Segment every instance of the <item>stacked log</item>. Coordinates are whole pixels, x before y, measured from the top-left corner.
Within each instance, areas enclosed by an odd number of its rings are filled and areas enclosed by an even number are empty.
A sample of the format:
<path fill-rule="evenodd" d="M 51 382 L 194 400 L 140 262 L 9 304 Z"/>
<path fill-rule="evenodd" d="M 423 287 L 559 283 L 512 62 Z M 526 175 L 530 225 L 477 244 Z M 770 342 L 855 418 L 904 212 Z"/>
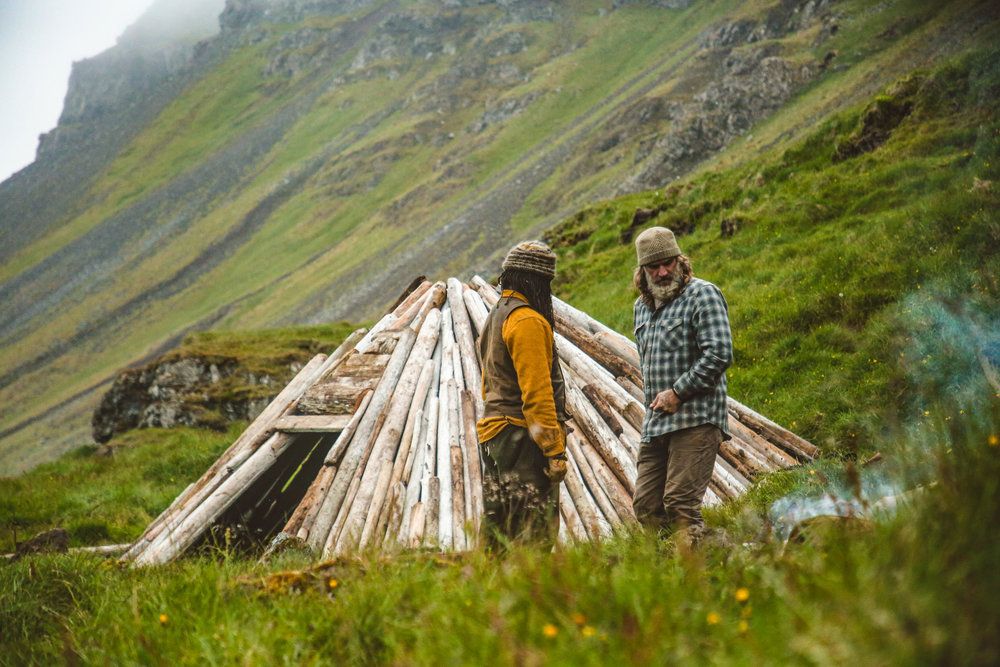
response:
<path fill-rule="evenodd" d="M 436 283 L 422 282 L 368 332 L 358 331 L 328 358 L 320 355 L 307 365 L 200 480 L 190 486 L 147 530 L 123 557 L 138 564 L 164 563 L 188 549 L 245 489 L 296 443 L 298 432 L 338 432 L 305 495 L 291 513 L 283 532 L 326 557 L 363 549 L 431 548 L 451 551 L 475 548 L 483 516 L 482 469 L 475 424 L 482 415 L 481 372 L 475 348 L 489 311 L 499 299 L 498 290 L 477 276 L 466 285 L 454 278 Z M 554 299 L 555 347 L 566 383 L 569 414 L 567 445 L 568 475 L 560 490 L 560 535 L 569 540 L 599 540 L 636 519 L 631 504 L 644 415 L 638 352 L 633 342 L 559 299 Z M 704 502 L 716 504 L 744 494 L 756 475 L 813 458 L 817 448 L 740 403 L 730 399 L 729 422 L 733 438 L 722 445 Z"/>

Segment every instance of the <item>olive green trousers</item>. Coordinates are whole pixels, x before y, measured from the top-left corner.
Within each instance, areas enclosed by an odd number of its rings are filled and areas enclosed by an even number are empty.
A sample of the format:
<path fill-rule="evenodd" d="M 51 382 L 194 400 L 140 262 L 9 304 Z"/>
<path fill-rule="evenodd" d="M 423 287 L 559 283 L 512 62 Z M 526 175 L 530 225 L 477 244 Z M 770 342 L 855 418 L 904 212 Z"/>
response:
<path fill-rule="evenodd" d="M 553 546 L 558 535 L 559 516 L 558 511 L 558 489 L 545 474 L 548 462 L 526 428 L 508 425 L 495 437 L 479 445 L 483 463 L 483 485 L 484 503 L 483 544 L 489 549 L 502 549 L 509 543 L 515 541 L 532 541 L 547 549 Z"/>
<path fill-rule="evenodd" d="M 716 457 L 724 437 L 722 431 L 713 424 L 704 424 L 654 437 L 647 443 L 641 443 L 637 464 L 637 479 L 633 502 L 633 508 L 639 521 L 646 526 L 667 531 L 688 527 L 699 529 L 704 525 L 700 508 L 713 471 Z"/>

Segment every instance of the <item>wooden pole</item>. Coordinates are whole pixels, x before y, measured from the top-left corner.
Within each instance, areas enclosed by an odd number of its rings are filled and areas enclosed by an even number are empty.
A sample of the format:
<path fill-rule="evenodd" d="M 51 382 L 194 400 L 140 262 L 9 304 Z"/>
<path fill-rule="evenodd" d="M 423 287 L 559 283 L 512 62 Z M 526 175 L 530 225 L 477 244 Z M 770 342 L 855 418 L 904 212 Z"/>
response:
<path fill-rule="evenodd" d="M 377 436 L 370 461 L 375 465 L 368 465 L 362 475 L 354 505 L 339 539 L 338 553 L 344 553 L 359 545 L 366 521 L 373 516 L 373 521 L 377 521 L 389 486 L 389 478 L 381 484 L 379 480 L 384 461 L 388 461 L 391 469 L 406 420 L 409 414 L 419 377 L 423 370 L 425 361 L 429 360 L 436 345 L 441 328 L 439 311 L 435 309 L 429 312 L 393 386 L 390 399 L 386 401 L 385 422 Z"/>
<path fill-rule="evenodd" d="M 482 380 L 475 345 L 475 337 L 473 333 L 469 313 L 465 303 L 464 294 L 465 290 L 463 285 L 455 278 L 449 278 L 448 283 L 448 299 L 454 330 L 454 335 L 461 362 L 465 386 L 461 389 L 468 389 L 473 390 L 473 398 L 477 419 L 483 415 L 483 403 L 480 391 Z"/>
<path fill-rule="evenodd" d="M 634 367 L 638 368 L 640 362 L 638 352 L 635 344 L 632 340 L 565 302 L 557 297 L 553 297 L 553 310 L 558 326 L 561 321 L 569 322 L 582 333 L 593 338 L 593 340 L 605 348 L 610 354 L 615 355 Z"/>
<path fill-rule="evenodd" d="M 630 494 L 634 493 L 636 474 L 635 462 L 586 399 L 569 373 L 564 373 L 566 388 L 567 405 L 576 423 L 591 443 L 599 452 Z"/>
<path fill-rule="evenodd" d="M 439 408 L 437 454 L 437 476 L 440 482 L 439 491 L 438 527 L 439 531 L 438 539 L 441 550 L 451 550 L 453 543 L 453 519 L 452 515 L 451 444 L 450 422 L 449 411 L 453 409 L 448 400 L 447 382 L 454 377 L 453 360 L 450 309 L 446 308 L 443 315 L 441 338 L 442 344 L 441 371 L 439 389 Z"/>
<path fill-rule="evenodd" d="M 393 467 L 393 461 L 386 459 L 375 459 L 375 464 L 380 462 L 379 471 L 375 478 L 375 484 L 370 496 L 373 500 L 365 505 L 359 490 L 359 495 L 355 500 L 355 509 L 360 508 L 365 513 L 359 524 L 362 528 L 357 544 L 358 549 L 364 549 L 372 538 L 375 532 L 381 508 L 381 504 L 374 499 L 384 498 L 388 491 Z M 343 541 L 337 543 L 347 549 L 355 546 L 352 539 L 350 543 Z"/>
<path fill-rule="evenodd" d="M 482 480 L 482 462 L 479 447 L 475 416 L 471 398 L 468 390 L 462 393 L 463 414 L 467 459 L 468 477 L 471 490 L 472 511 L 471 515 L 472 533 L 477 539 L 480 533 L 484 508 L 484 504 Z"/>
<path fill-rule="evenodd" d="M 488 308 L 479 293 L 474 289 L 467 287 L 463 290 L 463 296 L 471 322 L 475 326 L 476 332 L 476 339 L 482 333 L 485 322 L 488 316 Z"/>
<path fill-rule="evenodd" d="M 439 528 L 441 503 L 440 498 L 440 480 L 437 476 L 433 476 L 428 480 L 427 487 L 427 499 L 424 505 L 425 511 L 425 523 L 422 544 L 428 547 L 437 547 L 439 543 L 440 527 Z"/>
<path fill-rule="evenodd" d="M 472 511 L 471 504 L 471 490 L 468 485 L 466 465 L 466 456 L 463 444 L 464 439 L 461 406 L 457 384 L 453 379 L 447 383 L 448 401 L 452 408 L 449 413 L 450 444 L 453 449 L 451 453 L 452 475 L 453 536 L 456 550 L 467 550 L 467 523 L 470 519 Z M 456 497 L 455 492 L 461 492 Z M 460 508 L 457 512 L 455 508 Z"/>
<path fill-rule="evenodd" d="M 452 502 L 452 525 L 453 547 L 455 551 L 463 551 L 467 549 L 466 542 L 466 537 L 464 475 L 464 467 L 462 451 L 457 442 L 454 433 L 451 438 L 452 442 L 451 451 L 452 488 L 451 492 Z"/>
<path fill-rule="evenodd" d="M 605 493 L 612 503 L 619 517 L 625 522 L 631 523 L 637 521 L 632 505 L 632 496 L 612 471 L 597 449 L 578 431 L 569 435 L 567 439 L 588 461 L 598 481 Z M 575 426 L 575 421 L 569 423 Z"/>
<path fill-rule="evenodd" d="M 801 461 L 810 461 L 819 456 L 820 450 L 814 445 L 732 398 L 728 398 L 728 409 L 744 424 Z"/>
<path fill-rule="evenodd" d="M 596 541 L 602 539 L 602 532 L 596 506 L 588 495 L 585 487 L 573 462 L 568 460 L 568 471 L 564 483 L 574 504 L 589 538 Z"/>
<path fill-rule="evenodd" d="M 416 340 L 416 334 L 409 329 L 405 329 L 401 334 L 384 372 L 373 394 L 368 407 L 347 447 L 333 483 L 316 518 L 315 524 L 308 541 L 310 547 L 316 551 L 323 550 L 328 540 L 329 533 L 339 513 L 352 481 L 363 459 L 367 459 L 384 419 L 383 411 L 390 398 Z"/>
<path fill-rule="evenodd" d="M 409 516 L 421 502 L 426 517 L 428 501 L 426 494 L 430 477 L 434 474 L 436 458 L 437 427 L 438 421 L 438 397 L 430 391 L 424 413 L 424 425 L 418 452 L 407 485 L 407 493 L 404 506 L 403 526 L 414 526 L 413 521 Z M 421 520 L 420 527 L 424 526 L 425 521 Z M 410 532 L 411 542 L 414 535 Z"/>
<path fill-rule="evenodd" d="M 567 531 L 574 541 L 583 542 L 588 540 L 587 533 L 584 527 L 580 516 L 567 489 L 566 484 L 561 484 L 559 490 L 559 500 L 561 517 L 566 525 Z"/>
<path fill-rule="evenodd" d="M 610 499 L 597 479 L 590 463 L 576 445 L 567 441 L 567 455 L 572 458 L 592 498 L 603 515 L 613 526 L 622 523 Z"/>

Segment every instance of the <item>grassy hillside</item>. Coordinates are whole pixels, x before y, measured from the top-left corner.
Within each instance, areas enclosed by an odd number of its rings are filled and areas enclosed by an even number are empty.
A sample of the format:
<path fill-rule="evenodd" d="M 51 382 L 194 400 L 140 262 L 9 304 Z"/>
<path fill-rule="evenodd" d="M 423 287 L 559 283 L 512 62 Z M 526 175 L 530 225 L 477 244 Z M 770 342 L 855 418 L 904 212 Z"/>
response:
<path fill-rule="evenodd" d="M 718 284 L 729 299 L 736 359 L 730 374 L 731 394 L 824 446 L 827 451 L 867 449 L 887 427 L 919 417 L 925 409 L 906 374 L 907 367 L 934 361 L 921 358 L 912 343 L 922 310 L 939 306 L 982 332 L 977 345 L 996 346 L 1000 292 L 997 174 L 1000 167 L 1000 128 L 993 100 L 1000 91 L 1000 58 L 995 52 L 981 53 L 934 72 L 916 72 L 894 84 L 866 104 L 826 120 L 803 141 L 765 159 L 710 169 L 663 190 L 592 205 L 548 234 L 562 250 L 557 286 L 566 299 L 627 333 L 631 323 L 633 247 L 620 239 L 637 207 L 659 209 L 655 223 L 687 232 L 679 241 L 692 260 L 697 274 Z M 735 225 L 735 235 L 723 237 L 722 224 Z M 885 142 L 866 152 L 852 153 L 877 141 Z"/>
<path fill-rule="evenodd" d="M 546 554 L 520 547 L 501 558 L 478 552 L 456 557 L 422 553 L 388 556 L 368 554 L 313 566 L 310 555 L 289 551 L 263 565 L 225 548 L 163 567 L 137 571 L 84 555 L 39 556 L 0 568 L 0 663 L 50 665 L 53 661 L 184 664 L 240 660 L 249 664 L 387 664 L 542 664 L 644 664 L 670 662 L 764 664 L 989 664 L 999 647 L 991 628 L 1000 616 L 1000 581 L 994 567 L 1000 552 L 991 530 L 998 520 L 1000 465 L 997 446 L 998 402 L 984 399 L 981 379 L 977 418 L 959 418 L 958 406 L 948 400 L 934 405 L 938 417 L 884 443 L 894 474 L 935 483 L 910 496 L 895 516 L 878 520 L 814 521 L 789 544 L 769 528 L 767 505 L 794 484 L 803 498 L 849 477 L 829 460 L 812 469 L 773 475 L 738 506 L 710 512 L 707 517 L 717 532 L 696 550 L 638 533 Z M 165 475 L 200 469 L 195 460 L 213 448 L 190 433 L 145 432 L 130 459 L 151 487 L 172 488 Z M 82 481 L 84 476 L 50 464 L 26 475 L 36 482 L 46 474 Z M 135 473 L 104 468 L 105 477 L 126 480 Z M 65 457 L 64 464 L 94 471 L 83 458 Z M 62 508 L 80 498 L 63 490 Z M 100 476 L 85 483 L 101 489 Z M 193 451 L 177 459 L 180 445 Z M 164 468 L 149 466 L 154 454 Z"/>
<path fill-rule="evenodd" d="M 968 0 L 945 3 L 902 0 L 879 4 L 842 0 L 810 16 L 795 2 L 695 2 L 681 11 L 630 2 L 611 12 L 602 0 L 555 3 L 551 21 L 544 4 L 444 8 L 419 2 L 371 2 L 349 15 L 323 14 L 229 26 L 219 38 L 220 62 L 174 100 L 99 176 L 73 216 L 10 256 L 0 271 L 0 402 L 9 407 L 0 414 L 0 471 L 20 471 L 80 443 L 97 397 L 118 368 L 168 348 L 185 332 L 215 327 L 252 328 L 372 316 L 415 275 L 485 269 L 514 239 L 534 234 L 639 175 L 667 179 L 656 167 L 674 148 L 690 154 L 675 165 L 683 173 L 741 136 L 719 164 L 753 160 L 811 133 L 817 120 L 864 100 L 903 73 L 995 39 L 998 23 L 993 3 Z M 715 45 L 706 36 L 731 25 L 754 25 L 760 35 Z M 760 76 L 762 58 L 782 74 L 774 80 Z"/>
<path fill-rule="evenodd" d="M 733 394 L 820 442 L 830 455 L 812 466 L 765 476 L 743 500 L 705 513 L 714 533 L 698 550 L 638 533 L 546 554 L 519 547 L 506 555 L 366 554 L 313 567 L 310 554 L 288 552 L 263 565 L 225 546 L 166 567 L 136 572 L 82 555 L 44 556 L 0 567 L 0 662 L 49 664 L 54 661 L 168 663 L 229 662 L 237 655 L 248 663 L 360 663 L 643 664 L 673 662 L 740 664 L 989 664 L 1000 649 L 992 629 L 1000 618 L 999 549 L 992 529 L 1000 519 L 1000 394 L 984 372 L 997 365 L 1000 291 L 996 182 L 1000 153 L 1000 125 L 993 102 L 1000 94 L 1000 53 L 979 52 L 933 70 L 913 72 L 863 103 L 825 120 L 801 140 L 759 159 L 721 163 L 669 188 L 598 203 L 576 214 L 549 234 L 560 253 L 558 293 L 626 332 L 629 326 L 631 246 L 620 239 L 636 207 L 662 208 L 655 222 L 688 231 L 679 239 L 699 274 L 720 284 L 729 299 L 738 357 L 730 375 Z M 118 438 L 113 459 L 83 449 L 17 478 L 0 479 L 0 524 L 23 535 L 57 524 L 69 527 L 74 545 L 129 540 L 234 437 L 184 429 L 137 431 Z M 786 544 L 781 512 L 817 510 L 822 492 L 865 503 L 888 493 L 902 493 L 896 513 L 866 519 L 814 520 Z M 235 347 L 266 351 L 286 336 L 247 334 Z M 219 352 L 218 337 L 207 334 L 188 343 Z M 863 467 L 856 455 L 882 451 L 883 463 Z M 735 220 L 736 234 L 722 238 L 721 222 Z"/>

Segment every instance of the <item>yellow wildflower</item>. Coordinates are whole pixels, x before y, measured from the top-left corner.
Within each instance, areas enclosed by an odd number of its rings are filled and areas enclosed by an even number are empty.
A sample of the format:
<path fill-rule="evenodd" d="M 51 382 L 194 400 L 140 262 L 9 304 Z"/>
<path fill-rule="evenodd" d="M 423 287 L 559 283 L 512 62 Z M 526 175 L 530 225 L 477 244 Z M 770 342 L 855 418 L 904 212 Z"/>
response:
<path fill-rule="evenodd" d="M 596 630 L 591 626 L 587 625 L 582 628 L 581 632 L 584 637 L 592 637 L 596 634 Z"/>
<path fill-rule="evenodd" d="M 706 620 L 709 625 L 715 625 L 719 623 L 721 619 L 718 613 L 714 612 L 709 612 L 707 615 Z"/>
<path fill-rule="evenodd" d="M 995 434 L 991 434 L 988 438 L 988 442 L 989 446 L 994 447 L 998 446 L 1000 443 L 1000 438 Z"/>
<path fill-rule="evenodd" d="M 582 613 L 576 612 L 571 615 L 571 619 L 576 625 L 581 626 L 586 623 L 586 617 Z"/>
<path fill-rule="evenodd" d="M 339 581 L 335 578 L 331 578 L 328 582 L 328 586 L 331 590 L 337 588 L 339 585 Z"/>
<path fill-rule="evenodd" d="M 740 633 L 746 633 L 749 629 L 749 623 L 745 620 L 740 620 L 738 626 Z"/>
<path fill-rule="evenodd" d="M 164 613 L 159 614 L 159 621 L 161 625 L 165 625 L 167 624 L 169 620 L 168 616 Z"/>
<path fill-rule="evenodd" d="M 554 638 L 558 633 L 558 629 L 554 624 L 548 623 L 543 626 L 542 631 L 545 637 Z"/>
<path fill-rule="evenodd" d="M 735 599 L 741 603 L 745 602 L 749 599 L 750 595 L 749 590 L 746 588 L 741 587 L 735 591 Z"/>

